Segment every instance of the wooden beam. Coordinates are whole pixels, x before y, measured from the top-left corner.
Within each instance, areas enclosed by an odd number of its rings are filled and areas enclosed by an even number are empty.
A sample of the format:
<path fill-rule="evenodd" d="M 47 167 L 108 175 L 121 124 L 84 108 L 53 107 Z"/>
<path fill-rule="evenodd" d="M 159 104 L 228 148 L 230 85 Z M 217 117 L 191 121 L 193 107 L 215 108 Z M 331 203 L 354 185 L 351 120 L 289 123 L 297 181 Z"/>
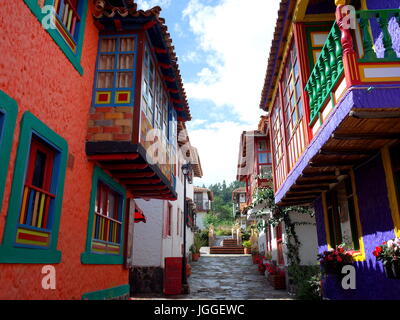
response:
<path fill-rule="evenodd" d="M 96 155 L 88 156 L 88 160 L 91 161 L 103 161 L 122 160 L 136 160 L 139 156 L 139 154 L 108 154 L 104 155 Z"/>
<path fill-rule="evenodd" d="M 328 191 L 329 189 L 329 187 L 322 186 L 320 187 L 297 187 L 295 186 L 290 189 L 291 192 L 297 192 L 308 191 L 319 192 Z"/>
<path fill-rule="evenodd" d="M 156 174 L 153 172 L 140 172 L 136 173 L 116 173 L 112 175 L 116 178 L 122 179 L 141 178 L 154 177 Z"/>
<path fill-rule="evenodd" d="M 142 186 L 130 187 L 129 190 L 135 193 L 137 193 L 143 191 L 155 191 L 167 189 L 168 187 L 164 185 L 162 186 L 156 185 L 158 186 Z"/>
<path fill-rule="evenodd" d="M 317 198 L 315 197 L 299 197 L 295 198 L 286 198 L 281 201 L 284 202 L 294 202 L 292 203 L 299 201 L 313 201 Z"/>
<path fill-rule="evenodd" d="M 306 178 L 323 177 L 328 177 L 332 176 L 335 177 L 337 176 L 335 171 L 330 171 L 328 172 L 324 172 L 308 173 L 304 173 L 300 175 L 300 178 Z"/>
<path fill-rule="evenodd" d="M 378 111 L 364 110 L 362 111 L 350 111 L 349 116 L 354 118 L 361 119 L 399 119 L 400 117 L 400 111 L 384 111 L 380 110 Z"/>
<path fill-rule="evenodd" d="M 288 192 L 285 196 L 286 198 L 299 197 L 299 196 L 308 197 L 318 196 L 322 193 L 318 192 L 306 192 L 302 193 L 292 192 Z"/>
<path fill-rule="evenodd" d="M 147 168 L 148 166 L 148 164 L 113 164 L 111 165 L 103 165 L 104 168 L 108 170 L 130 170 L 142 170 Z"/>
<path fill-rule="evenodd" d="M 312 185 L 329 184 L 336 183 L 339 181 L 336 179 L 325 179 L 321 180 L 316 180 L 298 181 L 297 180 L 296 185 Z"/>
<path fill-rule="evenodd" d="M 330 162 L 324 161 L 326 162 L 310 162 L 309 165 L 314 168 L 333 167 L 340 167 L 353 166 L 357 164 L 357 162 L 353 161 L 354 162 L 348 161 L 350 162 L 340 162 L 334 161 Z"/>
<path fill-rule="evenodd" d="M 344 134 L 334 133 L 336 134 L 332 134 L 331 138 L 333 139 L 340 140 L 393 140 L 400 139 L 400 133 L 352 133 Z"/>
<path fill-rule="evenodd" d="M 319 152 L 320 155 L 333 156 L 352 156 L 356 155 L 365 156 L 370 156 L 377 152 L 376 150 L 356 150 L 358 149 L 352 150 L 333 150 L 321 149 Z"/>
<path fill-rule="evenodd" d="M 156 184 L 161 183 L 161 179 L 134 179 L 132 180 L 127 180 L 123 181 L 124 184 L 129 185 L 139 185 Z"/>

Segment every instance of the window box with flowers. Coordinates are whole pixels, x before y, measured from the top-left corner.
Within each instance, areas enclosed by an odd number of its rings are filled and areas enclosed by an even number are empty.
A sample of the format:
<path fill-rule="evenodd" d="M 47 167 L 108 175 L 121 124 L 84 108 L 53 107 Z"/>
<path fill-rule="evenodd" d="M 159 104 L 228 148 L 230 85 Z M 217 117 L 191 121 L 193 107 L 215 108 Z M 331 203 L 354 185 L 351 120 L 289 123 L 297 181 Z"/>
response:
<path fill-rule="evenodd" d="M 346 265 L 349 265 L 353 263 L 353 256 L 354 250 L 346 250 L 343 244 L 333 249 L 328 250 L 323 252 L 324 253 L 318 255 L 318 258 L 325 274 L 330 274 L 341 275 L 342 268 Z"/>
<path fill-rule="evenodd" d="M 379 246 L 377 246 L 373 252 L 373 255 L 376 257 L 377 261 L 382 261 L 387 279 L 400 279 L 400 238 L 394 238 L 383 243 Z"/>

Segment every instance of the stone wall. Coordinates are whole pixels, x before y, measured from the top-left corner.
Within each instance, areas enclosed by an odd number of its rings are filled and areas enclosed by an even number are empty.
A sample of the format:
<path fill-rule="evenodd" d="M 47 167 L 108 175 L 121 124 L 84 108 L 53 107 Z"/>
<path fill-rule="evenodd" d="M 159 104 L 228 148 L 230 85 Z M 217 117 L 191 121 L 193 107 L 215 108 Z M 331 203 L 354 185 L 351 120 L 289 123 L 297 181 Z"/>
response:
<path fill-rule="evenodd" d="M 131 294 L 144 293 L 163 293 L 163 284 L 164 270 L 160 267 L 134 267 L 130 272 L 130 276 Z"/>

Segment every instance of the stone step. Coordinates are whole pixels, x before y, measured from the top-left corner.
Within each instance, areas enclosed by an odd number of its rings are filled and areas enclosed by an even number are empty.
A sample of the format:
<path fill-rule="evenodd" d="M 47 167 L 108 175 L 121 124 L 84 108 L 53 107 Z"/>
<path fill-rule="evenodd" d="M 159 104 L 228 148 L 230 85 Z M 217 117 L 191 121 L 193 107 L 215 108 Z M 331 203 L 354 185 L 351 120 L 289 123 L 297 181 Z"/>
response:
<path fill-rule="evenodd" d="M 244 254 L 244 248 L 241 246 L 239 246 L 235 245 L 237 246 L 228 247 L 222 246 L 224 247 L 211 247 L 210 250 L 210 254 Z"/>

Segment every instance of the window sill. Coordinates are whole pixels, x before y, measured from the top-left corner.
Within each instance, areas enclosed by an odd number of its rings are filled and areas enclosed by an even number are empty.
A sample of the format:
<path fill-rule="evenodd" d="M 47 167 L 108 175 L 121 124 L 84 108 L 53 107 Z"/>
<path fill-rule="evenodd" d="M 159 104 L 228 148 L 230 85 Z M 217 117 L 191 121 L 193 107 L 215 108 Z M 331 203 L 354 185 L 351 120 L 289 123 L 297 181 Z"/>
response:
<path fill-rule="evenodd" d="M 83 264 L 87 264 L 108 265 L 121 265 L 124 263 L 124 259 L 122 255 L 118 255 L 98 254 L 87 252 L 85 252 L 81 254 L 81 263 Z"/>
<path fill-rule="evenodd" d="M 57 264 L 61 262 L 61 252 L 56 250 L 31 249 L 17 248 L 12 248 L 0 247 L 0 263 L 21 264 Z"/>

